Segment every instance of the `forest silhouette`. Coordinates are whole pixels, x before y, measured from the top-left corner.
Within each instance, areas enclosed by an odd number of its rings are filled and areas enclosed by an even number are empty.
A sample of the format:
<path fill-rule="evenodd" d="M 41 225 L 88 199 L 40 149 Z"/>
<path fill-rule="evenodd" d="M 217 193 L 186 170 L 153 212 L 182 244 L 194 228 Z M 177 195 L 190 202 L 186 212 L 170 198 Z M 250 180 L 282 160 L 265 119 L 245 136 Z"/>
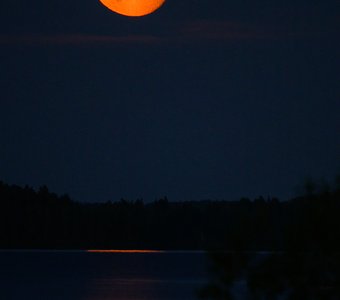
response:
<path fill-rule="evenodd" d="M 339 178 L 333 189 L 326 185 L 318 185 L 310 181 L 306 182 L 303 195 L 287 201 L 280 201 L 274 197 L 266 199 L 262 197 L 252 200 L 243 198 L 238 201 L 203 201 L 171 202 L 165 197 L 150 203 L 145 203 L 140 199 L 132 201 L 122 199 L 116 202 L 96 203 L 83 203 L 74 201 L 67 195 L 60 196 L 49 191 L 45 185 L 36 190 L 28 186 L 22 187 L 15 185 L 10 185 L 0 182 L 0 248 L 5 249 L 173 249 L 245 251 L 304 251 L 309 250 L 340 251 L 340 187 Z"/>

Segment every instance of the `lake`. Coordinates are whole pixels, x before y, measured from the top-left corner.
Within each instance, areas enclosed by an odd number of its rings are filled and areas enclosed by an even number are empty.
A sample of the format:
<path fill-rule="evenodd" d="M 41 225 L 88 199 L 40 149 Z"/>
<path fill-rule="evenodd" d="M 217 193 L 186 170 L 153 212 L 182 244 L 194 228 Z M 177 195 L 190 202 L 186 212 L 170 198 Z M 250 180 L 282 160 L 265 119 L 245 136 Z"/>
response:
<path fill-rule="evenodd" d="M 204 252 L 167 251 L 161 252 L 117 252 L 57 251 L 0 251 L 0 299 L 13 300 L 105 300 L 185 300 L 197 299 L 196 291 L 208 281 L 207 266 L 207 259 Z"/>
<path fill-rule="evenodd" d="M 198 300 L 197 292 L 211 283 L 219 281 L 211 281 L 214 273 L 219 279 L 233 280 L 227 289 L 224 281 L 222 287 L 233 300 L 249 299 L 249 295 L 258 299 L 266 299 L 270 296 L 274 299 L 287 299 L 291 296 L 297 299 L 340 299 L 339 279 L 340 271 L 340 253 L 296 252 L 212 252 L 209 256 L 203 251 L 100 251 L 0 251 L 0 299 L 9 300 L 144 300 Z M 208 273 L 209 267 L 213 267 L 216 272 Z"/>

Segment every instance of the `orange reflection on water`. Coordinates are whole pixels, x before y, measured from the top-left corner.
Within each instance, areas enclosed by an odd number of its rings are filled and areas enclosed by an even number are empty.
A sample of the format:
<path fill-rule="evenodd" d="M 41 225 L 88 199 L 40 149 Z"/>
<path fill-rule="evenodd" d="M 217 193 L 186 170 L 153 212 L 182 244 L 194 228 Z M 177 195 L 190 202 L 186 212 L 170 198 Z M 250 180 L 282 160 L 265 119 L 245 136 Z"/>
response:
<path fill-rule="evenodd" d="M 135 249 L 129 250 L 110 250 L 92 249 L 88 249 L 90 250 L 86 250 L 86 252 L 93 253 L 160 253 L 164 251 L 158 250 L 133 250 Z"/>

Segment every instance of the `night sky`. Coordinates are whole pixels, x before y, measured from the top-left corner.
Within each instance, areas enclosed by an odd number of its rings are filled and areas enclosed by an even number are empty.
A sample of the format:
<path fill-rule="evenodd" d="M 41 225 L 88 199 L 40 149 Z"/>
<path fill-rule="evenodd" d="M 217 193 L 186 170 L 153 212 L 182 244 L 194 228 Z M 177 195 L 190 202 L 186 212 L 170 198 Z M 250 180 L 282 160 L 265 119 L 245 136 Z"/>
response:
<path fill-rule="evenodd" d="M 74 199 L 80 201 L 101 201 L 142 198 L 147 202 L 166 195 L 170 201 L 214 199 L 236 200 L 241 197 L 276 196 L 283 200 L 294 195 L 296 186 L 307 177 L 333 179 L 339 170 L 340 145 L 339 52 L 339 2 L 335 0 L 238 1 L 218 0 L 168 0 L 156 13 L 140 18 L 127 18 L 111 12 L 96 0 L 67 1 L 53 0 L 19 0 L 0 2 L 0 80 L 1 84 L 0 111 L 0 180 L 8 183 L 38 187 L 44 183 L 57 194 L 67 193 Z"/>

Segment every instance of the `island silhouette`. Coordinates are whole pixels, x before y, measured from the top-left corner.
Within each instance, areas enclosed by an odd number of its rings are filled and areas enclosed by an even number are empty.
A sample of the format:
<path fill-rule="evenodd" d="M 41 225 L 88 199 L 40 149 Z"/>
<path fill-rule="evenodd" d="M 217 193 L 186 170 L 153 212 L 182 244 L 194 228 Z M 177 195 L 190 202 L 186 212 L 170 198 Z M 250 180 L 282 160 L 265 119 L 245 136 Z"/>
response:
<path fill-rule="evenodd" d="M 74 201 L 67 195 L 58 196 L 43 185 L 37 191 L 28 186 L 22 187 L 0 182 L 0 248 L 5 249 L 132 249 L 181 250 L 276 251 L 316 249 L 323 250 L 340 250 L 340 191 L 339 177 L 334 188 L 324 185 L 318 185 L 309 181 L 305 183 L 304 194 L 287 201 L 280 201 L 276 198 L 259 197 L 253 200 L 244 197 L 238 201 L 212 201 L 214 200 L 171 202 L 165 197 L 146 204 L 142 199 L 132 200 L 122 199 L 116 202 L 96 203 L 83 203 Z"/>

